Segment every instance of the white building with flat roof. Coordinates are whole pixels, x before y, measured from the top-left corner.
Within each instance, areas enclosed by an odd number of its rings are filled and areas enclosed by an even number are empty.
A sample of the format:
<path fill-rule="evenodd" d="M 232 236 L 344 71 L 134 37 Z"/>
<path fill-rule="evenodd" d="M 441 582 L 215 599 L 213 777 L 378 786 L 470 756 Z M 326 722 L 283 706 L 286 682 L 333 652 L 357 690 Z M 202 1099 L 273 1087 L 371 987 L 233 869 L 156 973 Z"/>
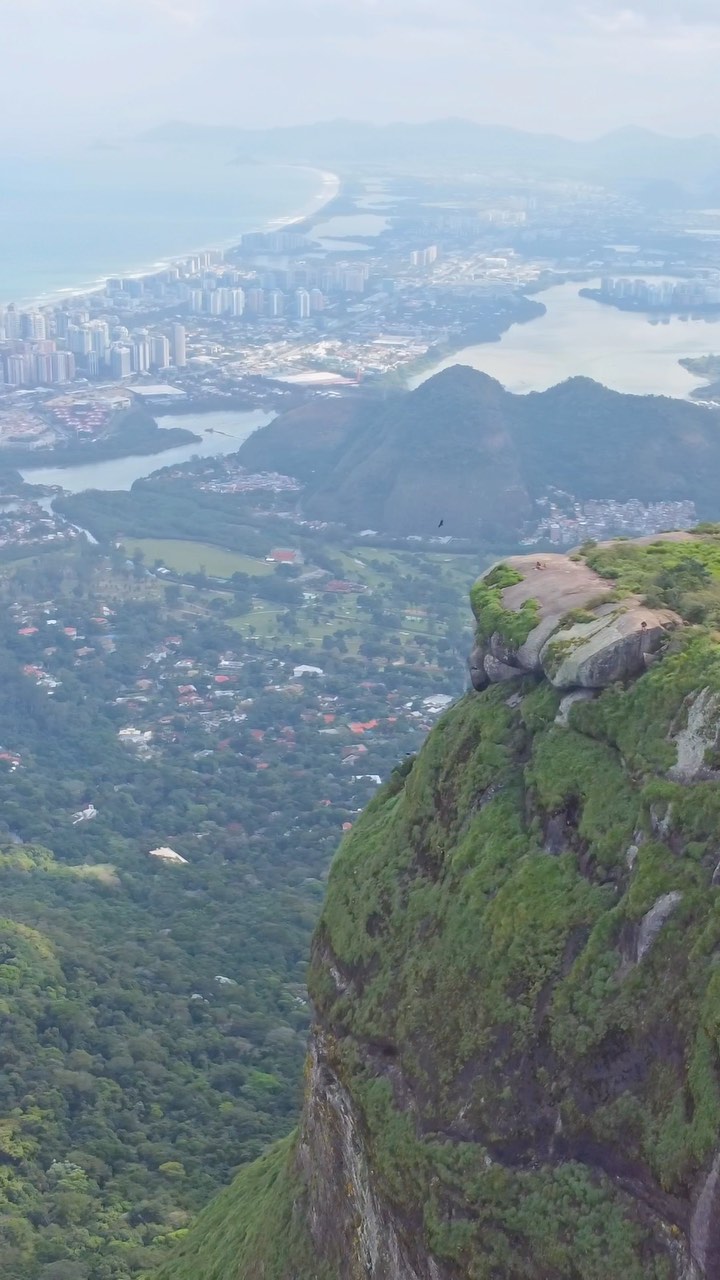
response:
<path fill-rule="evenodd" d="M 149 851 L 149 856 L 166 863 L 170 863 L 178 865 L 182 864 L 187 865 L 189 861 L 169 847 L 157 847 L 159 848 Z"/>

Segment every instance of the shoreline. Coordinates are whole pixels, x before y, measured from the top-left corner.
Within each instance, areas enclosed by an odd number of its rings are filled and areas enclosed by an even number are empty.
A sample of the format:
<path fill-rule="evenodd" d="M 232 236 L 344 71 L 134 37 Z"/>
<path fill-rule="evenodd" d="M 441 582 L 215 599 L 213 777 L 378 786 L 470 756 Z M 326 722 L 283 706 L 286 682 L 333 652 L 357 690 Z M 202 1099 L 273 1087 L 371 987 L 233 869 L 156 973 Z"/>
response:
<path fill-rule="evenodd" d="M 107 275 L 87 283 L 65 287 L 29 298 L 0 301 L 0 306 L 14 305 L 19 309 L 31 309 L 44 310 L 101 292 L 109 275 L 119 275 L 126 279 L 144 279 L 188 258 L 204 252 L 226 252 L 238 246 L 243 235 L 259 231 L 269 232 L 283 230 L 313 218 L 338 197 L 342 188 L 342 180 L 338 174 L 309 165 L 282 165 L 252 166 L 259 169 L 265 167 L 299 171 L 317 174 L 321 181 L 321 188 L 311 200 L 312 207 L 304 208 L 300 211 L 272 219 L 262 226 L 249 228 L 219 243 L 210 244 L 206 243 L 139 268 L 121 271 L 109 271 Z"/>
<path fill-rule="evenodd" d="M 689 304 L 684 307 L 674 305 L 667 307 L 652 307 L 632 299 L 617 299 L 604 295 L 599 289 L 583 288 L 579 290 L 579 296 L 604 306 L 623 312 L 646 317 L 650 323 L 654 322 L 661 323 L 676 319 L 681 321 L 685 318 L 720 318 L 720 303 Z"/>
<path fill-rule="evenodd" d="M 535 296 L 526 300 L 537 308 L 533 314 L 520 315 L 512 318 L 498 331 L 490 335 L 486 333 L 478 336 L 477 326 L 471 326 L 462 334 L 445 343 L 433 347 L 389 376 L 391 382 L 396 382 L 400 374 L 402 388 L 407 391 L 413 390 L 446 366 L 446 362 L 470 347 L 483 346 L 491 346 L 500 342 L 505 335 L 513 326 L 528 324 L 540 319 L 548 313 L 544 303 L 535 301 Z"/>

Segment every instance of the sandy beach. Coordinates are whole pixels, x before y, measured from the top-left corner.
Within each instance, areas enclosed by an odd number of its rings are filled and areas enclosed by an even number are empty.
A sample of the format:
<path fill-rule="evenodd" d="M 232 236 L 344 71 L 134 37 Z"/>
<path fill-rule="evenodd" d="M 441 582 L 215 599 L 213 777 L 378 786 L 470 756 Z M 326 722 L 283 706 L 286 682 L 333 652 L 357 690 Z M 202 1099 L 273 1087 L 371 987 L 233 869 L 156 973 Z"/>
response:
<path fill-rule="evenodd" d="M 214 251 L 226 252 L 236 247 L 244 234 L 253 231 L 278 231 L 303 222 L 319 213 L 338 196 L 341 188 L 341 178 L 335 173 L 303 165 L 270 166 L 274 169 L 285 169 L 317 175 L 317 188 L 309 201 L 296 211 L 254 226 L 248 226 L 220 240 L 211 237 L 201 242 L 196 241 L 180 251 L 126 270 L 118 270 L 113 267 L 94 279 L 26 297 L 0 300 L 0 306 L 11 302 L 24 309 L 42 309 L 85 298 L 102 290 L 109 275 L 120 275 L 125 278 L 141 279 L 161 271 L 178 262 L 203 252 Z"/>

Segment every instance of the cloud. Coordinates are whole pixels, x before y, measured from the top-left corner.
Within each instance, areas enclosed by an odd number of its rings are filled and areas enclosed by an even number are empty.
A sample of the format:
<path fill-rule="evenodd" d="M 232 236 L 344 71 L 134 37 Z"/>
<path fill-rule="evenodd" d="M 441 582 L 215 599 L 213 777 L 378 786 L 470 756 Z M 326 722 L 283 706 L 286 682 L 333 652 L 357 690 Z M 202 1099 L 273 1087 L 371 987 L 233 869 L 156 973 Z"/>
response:
<path fill-rule="evenodd" d="M 202 5 L 194 4 L 189 1 L 183 4 L 180 0 L 149 0 L 150 7 L 156 9 L 160 14 L 164 15 L 177 25 L 195 27 L 201 22 L 204 16 Z"/>
<path fill-rule="evenodd" d="M 627 122 L 680 131 L 706 130 L 715 90 L 715 66 L 720 45 L 720 15 L 716 0 L 469 0 L 93 0 L 2 0 L 4 71 L 0 84 L 0 112 L 16 123 L 17 136 L 65 133 L 70 141 L 103 131 L 138 130 L 174 117 L 250 126 L 334 117 L 419 119 L 452 115 L 574 133 L 598 132 Z"/>

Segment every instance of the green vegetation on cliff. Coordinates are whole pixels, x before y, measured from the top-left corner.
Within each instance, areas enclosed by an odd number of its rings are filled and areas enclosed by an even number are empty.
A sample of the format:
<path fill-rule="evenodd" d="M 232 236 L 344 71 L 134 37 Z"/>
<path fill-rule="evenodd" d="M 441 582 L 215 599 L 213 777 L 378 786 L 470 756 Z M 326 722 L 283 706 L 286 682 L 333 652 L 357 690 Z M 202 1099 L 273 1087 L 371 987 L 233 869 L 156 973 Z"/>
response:
<path fill-rule="evenodd" d="M 688 621 L 694 623 L 706 622 L 718 627 L 720 623 L 720 525 L 704 525 L 699 528 L 696 537 L 680 535 L 677 541 L 659 540 L 643 545 L 633 542 L 620 541 L 609 545 L 589 546 L 584 552 L 584 557 L 589 565 L 604 577 L 617 582 L 618 591 L 639 593 L 650 605 L 664 604 L 678 611 Z"/>
<path fill-rule="evenodd" d="M 720 776 L 715 770 L 720 724 L 720 647 L 711 628 L 691 625 L 675 633 L 662 657 L 632 684 L 614 684 L 570 708 L 567 722 L 555 720 L 561 695 L 533 675 L 462 698 L 439 722 L 417 758 L 395 773 L 339 847 L 313 952 L 310 986 L 318 1021 L 300 1139 L 283 1155 L 275 1190 L 248 1200 L 266 1165 L 244 1171 L 222 1200 L 223 1254 L 209 1230 L 217 1205 L 189 1233 L 165 1280 L 314 1280 L 326 1272 L 340 1280 L 379 1276 L 482 1280 L 664 1280 L 718 1275 L 720 1240 L 713 1174 L 720 1134 L 720 887 L 717 883 Z M 588 550 L 588 559 L 627 590 L 654 591 L 692 617 L 699 594 L 714 622 L 711 595 L 720 572 L 717 533 L 711 530 L 692 542 Z M 274 1237 L 279 1216 L 301 1234 L 300 1243 L 278 1251 Z M 303 1222 L 315 1243 L 316 1257 L 309 1263 Z"/>
<path fill-rule="evenodd" d="M 477 640 L 487 640 L 496 632 L 507 642 L 514 645 L 522 644 L 539 621 L 538 607 L 534 600 L 527 600 L 520 610 L 513 611 L 505 608 L 502 603 L 502 590 L 522 581 L 522 576 L 509 566 L 501 563 L 474 584 L 471 590 L 471 603 L 476 622 Z"/>
<path fill-rule="evenodd" d="M 316 1258 L 309 1232 L 301 1216 L 294 1208 L 295 1200 L 301 1196 L 302 1188 L 292 1166 L 295 1144 L 292 1136 L 274 1145 L 268 1154 L 244 1168 L 231 1186 L 221 1193 L 199 1217 L 191 1232 L 192 1248 L 186 1254 L 181 1243 L 172 1262 L 162 1273 L 173 1280 L 196 1280 L 200 1266 L 207 1280 L 240 1280 L 247 1275 L 248 1259 L 262 1257 L 263 1272 L 257 1272 L 268 1280 L 291 1276 L 299 1266 L 314 1280 L 334 1280 L 333 1274 Z M 188 1233 L 178 1232 L 179 1241 Z"/>

